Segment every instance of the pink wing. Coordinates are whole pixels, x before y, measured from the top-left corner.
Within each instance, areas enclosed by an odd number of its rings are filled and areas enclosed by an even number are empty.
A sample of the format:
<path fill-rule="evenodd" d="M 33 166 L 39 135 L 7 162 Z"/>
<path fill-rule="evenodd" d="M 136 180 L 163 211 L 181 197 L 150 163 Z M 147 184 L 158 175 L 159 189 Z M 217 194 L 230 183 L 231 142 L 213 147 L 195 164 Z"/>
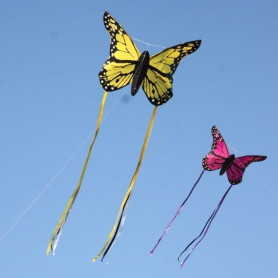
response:
<path fill-rule="evenodd" d="M 211 151 L 203 158 L 202 165 L 205 170 L 211 171 L 216 170 L 221 168 L 226 158 L 230 156 L 227 146 L 222 136 L 218 130 L 214 125 L 211 130 L 213 138 L 213 143 L 211 149 Z"/>
<path fill-rule="evenodd" d="M 229 180 L 231 184 L 235 185 L 241 183 L 244 172 L 248 165 L 253 162 L 257 162 L 265 160 L 268 157 L 264 156 L 255 156 L 249 155 L 251 156 L 246 156 L 235 158 L 231 166 L 227 171 L 228 180 Z"/>

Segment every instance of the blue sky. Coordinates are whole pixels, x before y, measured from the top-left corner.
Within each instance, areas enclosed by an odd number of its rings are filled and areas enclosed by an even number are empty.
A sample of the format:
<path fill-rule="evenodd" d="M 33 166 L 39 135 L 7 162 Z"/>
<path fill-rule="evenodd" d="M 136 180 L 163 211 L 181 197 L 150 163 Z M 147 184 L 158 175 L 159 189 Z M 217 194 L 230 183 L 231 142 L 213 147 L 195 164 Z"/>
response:
<path fill-rule="evenodd" d="M 0 87 L 1 155 L 0 234 L 1 278 L 28 277 L 161 277 L 277 277 L 278 194 L 277 183 L 278 128 L 277 95 L 277 28 L 277 1 L 120 1 L 4 1 L 0 2 Z M 128 87 L 108 95 L 103 121 L 80 192 L 64 230 L 55 255 L 46 256 L 47 245 L 54 228 L 78 180 L 89 145 L 89 140 L 67 166 L 63 167 L 95 128 L 103 91 L 99 84 L 98 73 L 109 54 L 109 36 L 103 25 L 102 16 L 106 10 L 117 19 L 131 36 L 150 43 L 167 47 L 186 41 L 201 39 L 202 44 L 198 51 L 184 59 L 180 64 L 174 76 L 173 98 L 158 109 L 149 143 L 129 207 L 124 231 L 109 255 L 109 263 L 91 262 L 104 243 L 112 227 L 119 207 L 136 166 L 153 108 L 141 90 L 132 98 Z M 210 130 L 215 124 L 229 145 L 237 150 L 235 155 L 254 154 L 268 155 L 267 160 L 249 166 L 240 185 L 233 187 L 205 238 L 181 270 L 176 257 L 192 238 L 197 235 L 208 217 L 229 185 L 227 178 L 215 172 L 206 172 L 190 200 L 153 256 L 149 256 L 149 252 L 202 170 L 201 160 L 210 149 L 212 141 Z M 27 207 L 28 213 L 9 230 Z M 150 46 L 149 50 L 152 55 L 162 49 Z M 136 42 L 141 51 L 146 50 L 146 45 Z"/>

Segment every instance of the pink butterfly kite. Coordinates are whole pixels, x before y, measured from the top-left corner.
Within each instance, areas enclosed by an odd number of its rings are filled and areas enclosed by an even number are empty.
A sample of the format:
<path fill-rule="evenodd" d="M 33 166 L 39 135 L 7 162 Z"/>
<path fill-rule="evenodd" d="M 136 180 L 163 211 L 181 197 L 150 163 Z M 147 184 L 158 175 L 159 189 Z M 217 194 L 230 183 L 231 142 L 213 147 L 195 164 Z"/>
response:
<path fill-rule="evenodd" d="M 212 132 L 213 142 L 210 152 L 204 157 L 202 161 L 202 165 L 204 169 L 190 191 L 188 195 L 181 205 L 176 213 L 168 225 L 163 233 L 150 253 L 153 254 L 153 253 L 157 247 L 168 231 L 171 225 L 177 216 L 178 216 L 204 173 L 205 170 L 212 171 L 220 169 L 220 175 L 223 175 L 226 171 L 230 185 L 229 187 L 221 199 L 217 207 L 213 212 L 207 221 L 200 234 L 188 244 L 186 248 L 179 254 L 178 260 L 189 247 L 198 239 L 200 240 L 195 244 L 183 261 L 181 263 L 181 268 L 185 262 L 197 246 L 202 240 L 205 236 L 211 224 L 232 186 L 238 184 L 242 182 L 243 175 L 245 170 L 247 166 L 253 162 L 257 162 L 265 160 L 268 156 L 250 155 L 239 157 L 235 157 L 235 155 L 229 153 L 227 146 L 222 136 L 216 127 L 217 126 L 213 126 L 211 132 Z"/>

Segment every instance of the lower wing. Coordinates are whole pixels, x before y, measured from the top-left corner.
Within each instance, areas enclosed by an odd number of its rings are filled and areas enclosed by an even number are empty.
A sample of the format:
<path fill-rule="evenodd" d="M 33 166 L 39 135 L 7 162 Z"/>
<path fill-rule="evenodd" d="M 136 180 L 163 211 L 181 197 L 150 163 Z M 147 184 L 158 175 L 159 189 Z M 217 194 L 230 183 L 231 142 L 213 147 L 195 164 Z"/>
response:
<path fill-rule="evenodd" d="M 126 86 L 132 81 L 132 79 L 136 63 L 137 62 L 131 61 L 118 61 L 113 58 L 110 57 L 103 66 L 100 72 L 99 73 L 99 77 L 100 83 L 104 90 L 109 91 L 114 91 Z"/>
<path fill-rule="evenodd" d="M 165 103 L 173 96 L 172 89 L 173 75 L 179 64 L 182 59 L 195 51 L 200 47 L 201 40 L 194 41 L 188 42 L 171 47 L 168 48 L 150 57 L 149 68 L 146 74 L 146 76 L 142 83 L 142 87 L 148 98 L 151 103 L 156 106 L 161 105 Z"/>
<path fill-rule="evenodd" d="M 250 156 L 246 156 L 235 158 L 231 166 L 227 171 L 228 180 L 229 180 L 231 184 L 235 185 L 241 183 L 244 172 L 248 165 L 252 163 L 253 162 L 257 162 L 265 160 L 268 157 L 264 156 L 256 156 L 248 155 Z"/>
<path fill-rule="evenodd" d="M 142 87 L 146 95 L 149 100 L 153 105 L 157 106 L 161 105 L 165 103 L 173 96 L 172 89 L 172 81 L 168 78 L 164 76 L 157 71 L 151 67 L 149 67 L 146 74 L 145 78 L 144 78 L 142 83 Z"/>

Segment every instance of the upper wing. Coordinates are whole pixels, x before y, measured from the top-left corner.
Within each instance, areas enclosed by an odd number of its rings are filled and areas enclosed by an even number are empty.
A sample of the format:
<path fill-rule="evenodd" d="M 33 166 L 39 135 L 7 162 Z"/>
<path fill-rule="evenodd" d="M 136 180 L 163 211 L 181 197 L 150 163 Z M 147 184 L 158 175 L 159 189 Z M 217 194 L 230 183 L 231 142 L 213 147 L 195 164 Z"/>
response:
<path fill-rule="evenodd" d="M 241 183 L 244 172 L 248 165 L 253 162 L 257 162 L 265 160 L 268 157 L 264 156 L 260 156 L 248 155 L 250 156 L 246 156 L 235 158 L 231 166 L 227 171 L 228 180 L 229 180 L 231 184 L 235 185 Z"/>
<path fill-rule="evenodd" d="M 157 106 L 163 104 L 169 100 L 173 96 L 172 89 L 173 75 L 181 60 L 186 56 L 192 53 L 198 49 L 201 43 L 201 40 L 183 43 L 166 49 L 150 57 L 150 61 L 149 68 L 144 79 L 142 83 L 142 87 L 148 98 L 151 103 Z"/>
<path fill-rule="evenodd" d="M 106 11 L 103 18 L 105 27 L 110 35 L 110 55 L 108 59 L 104 64 L 99 74 L 99 79 L 102 86 L 105 90 L 110 91 L 116 90 L 121 88 L 127 85 L 131 82 L 135 66 L 137 61 L 140 56 L 140 53 L 136 46 L 130 37 L 127 33 L 117 21 Z"/>
<path fill-rule="evenodd" d="M 203 158 L 202 163 L 203 168 L 208 171 L 212 171 L 214 170 L 221 169 L 223 164 L 225 161 L 225 159 L 223 158 L 218 157 L 214 155 L 213 151 L 211 151 Z"/>
<path fill-rule="evenodd" d="M 229 156 L 230 155 L 225 142 L 222 136 L 216 127 L 217 126 L 213 126 L 211 131 L 213 138 L 213 143 L 211 149 L 211 151 L 203 158 L 202 165 L 204 169 L 210 171 L 220 169 L 225 161 Z"/>
<path fill-rule="evenodd" d="M 181 60 L 186 56 L 196 51 L 199 47 L 201 43 L 201 40 L 196 40 L 198 41 L 194 41 L 188 42 L 171 47 L 168 48 L 150 57 L 150 66 L 154 68 L 154 70 L 156 70 L 160 72 L 169 78 L 172 78 L 172 76 L 176 70 Z"/>

